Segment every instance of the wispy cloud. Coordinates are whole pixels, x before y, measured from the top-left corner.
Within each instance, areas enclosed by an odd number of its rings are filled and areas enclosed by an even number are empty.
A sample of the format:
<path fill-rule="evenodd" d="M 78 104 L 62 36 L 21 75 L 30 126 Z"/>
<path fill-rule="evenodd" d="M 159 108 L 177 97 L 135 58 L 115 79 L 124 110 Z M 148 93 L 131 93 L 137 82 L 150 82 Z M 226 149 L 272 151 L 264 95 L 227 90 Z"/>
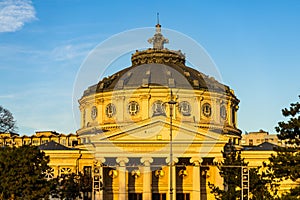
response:
<path fill-rule="evenodd" d="M 30 0 L 5 0 L 2 2 L 0 2 L 0 32 L 14 32 L 21 29 L 24 25 L 25 23 L 30 22 L 36 19 L 37 19 L 35 15 L 35 10 Z"/>
<path fill-rule="evenodd" d="M 85 57 L 88 53 L 95 45 L 94 43 L 81 43 L 79 44 L 68 44 L 60 46 L 57 47 L 53 49 L 52 53 L 51 53 L 54 59 L 58 61 L 62 61 L 69 60 L 73 59 L 77 57 Z"/>
<path fill-rule="evenodd" d="M 6 95 L 0 95 L 0 99 L 11 99 L 15 97 L 13 94 L 10 94 Z"/>

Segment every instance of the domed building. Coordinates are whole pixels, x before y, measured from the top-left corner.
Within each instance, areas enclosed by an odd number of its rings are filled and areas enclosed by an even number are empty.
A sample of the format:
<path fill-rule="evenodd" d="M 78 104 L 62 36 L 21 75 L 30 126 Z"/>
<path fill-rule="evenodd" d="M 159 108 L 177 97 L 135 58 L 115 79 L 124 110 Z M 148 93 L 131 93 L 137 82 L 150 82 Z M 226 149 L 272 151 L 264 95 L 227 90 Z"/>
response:
<path fill-rule="evenodd" d="M 229 143 L 239 148 L 241 132 L 237 127 L 237 112 L 239 102 L 232 89 L 210 77 L 186 65 L 185 55 L 180 51 L 170 50 L 164 47 L 164 44 L 170 42 L 161 34 L 161 25 L 157 23 L 155 35 L 147 41 L 153 44 L 153 48 L 141 51 L 136 51 L 131 58 L 132 65 L 103 79 L 85 90 L 79 102 L 81 115 L 81 127 L 77 133 L 85 147 L 94 155 L 95 159 L 93 169 L 93 199 L 117 199 L 121 200 L 128 199 L 159 200 L 168 199 L 185 200 L 214 199 L 207 186 L 208 181 L 223 188 L 223 181 L 219 175 L 217 167 L 210 165 L 214 162 L 222 160 L 222 151 L 225 145 Z"/>

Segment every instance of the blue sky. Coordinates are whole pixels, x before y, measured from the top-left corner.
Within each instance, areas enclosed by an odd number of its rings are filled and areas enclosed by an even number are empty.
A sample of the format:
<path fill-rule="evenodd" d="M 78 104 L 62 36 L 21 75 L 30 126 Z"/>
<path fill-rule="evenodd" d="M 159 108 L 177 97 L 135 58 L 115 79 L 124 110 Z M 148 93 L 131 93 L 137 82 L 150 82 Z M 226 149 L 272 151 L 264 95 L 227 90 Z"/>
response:
<path fill-rule="evenodd" d="M 0 105 L 10 110 L 16 118 L 20 133 L 29 135 L 38 130 L 53 130 L 66 133 L 75 132 L 77 127 L 73 119 L 72 102 L 73 85 L 78 71 L 88 53 L 100 43 L 113 35 L 135 28 L 152 27 L 156 22 L 156 13 L 160 12 L 160 21 L 163 27 L 175 30 L 185 34 L 192 38 L 204 47 L 216 64 L 221 74 L 224 83 L 234 89 L 237 96 L 241 101 L 238 116 L 239 127 L 244 133 L 261 129 L 274 133 L 274 129 L 278 121 L 282 120 L 281 109 L 298 100 L 299 90 L 300 56 L 300 1 L 293 0 L 285 1 L 267 0 L 237 1 L 157 1 L 125 1 L 59 0 L 4 0 L 0 1 Z"/>

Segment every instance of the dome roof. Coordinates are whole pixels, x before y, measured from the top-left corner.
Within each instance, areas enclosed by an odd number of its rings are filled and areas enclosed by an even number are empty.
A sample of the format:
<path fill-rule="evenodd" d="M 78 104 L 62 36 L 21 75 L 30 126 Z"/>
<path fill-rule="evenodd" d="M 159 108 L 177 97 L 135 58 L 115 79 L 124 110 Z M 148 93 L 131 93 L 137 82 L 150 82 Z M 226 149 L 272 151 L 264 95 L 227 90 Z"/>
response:
<path fill-rule="evenodd" d="M 96 84 L 90 87 L 84 92 L 84 96 L 96 93 L 115 90 L 120 90 L 134 88 L 140 88 L 160 86 L 175 88 L 205 90 L 230 93 L 229 87 L 222 84 L 217 81 L 212 77 L 210 77 L 192 68 L 185 65 L 185 59 L 183 54 L 179 51 L 173 51 L 166 49 L 159 50 L 153 49 L 149 49 L 141 52 L 138 51 L 132 55 L 132 66 L 124 69 L 110 76 L 103 79 Z"/>
<path fill-rule="evenodd" d="M 185 55 L 180 50 L 178 51 L 170 50 L 163 47 L 164 43 L 168 43 L 168 39 L 164 38 L 161 33 L 160 26 L 156 26 L 156 33 L 153 38 L 149 38 L 148 42 L 153 43 L 153 48 L 141 51 L 136 51 L 131 58 L 132 65 L 108 77 L 104 78 L 96 84 L 84 91 L 84 96 L 107 91 L 140 88 L 155 87 L 160 86 L 172 88 L 192 89 L 199 90 L 206 90 L 230 94 L 231 93 L 229 87 L 222 84 L 217 81 L 212 77 L 210 77 L 192 68 L 185 65 Z"/>

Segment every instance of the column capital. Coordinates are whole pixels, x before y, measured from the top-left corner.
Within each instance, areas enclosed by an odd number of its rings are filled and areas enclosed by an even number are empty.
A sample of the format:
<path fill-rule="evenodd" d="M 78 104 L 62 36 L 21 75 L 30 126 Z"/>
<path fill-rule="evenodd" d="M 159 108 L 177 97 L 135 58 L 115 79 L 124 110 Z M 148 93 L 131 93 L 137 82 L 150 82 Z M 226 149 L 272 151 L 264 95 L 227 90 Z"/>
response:
<path fill-rule="evenodd" d="M 101 166 L 104 162 L 105 164 L 106 159 L 103 157 L 96 157 L 94 161 L 93 162 L 94 166 Z"/>
<path fill-rule="evenodd" d="M 140 162 L 144 164 L 146 166 L 151 166 L 149 165 L 153 162 L 153 158 L 151 157 L 142 157 L 140 160 Z"/>
<path fill-rule="evenodd" d="M 201 165 L 201 164 L 203 161 L 203 159 L 199 157 L 194 157 L 190 158 L 190 163 L 193 163 L 195 165 Z"/>
<path fill-rule="evenodd" d="M 125 166 L 125 164 L 129 162 L 129 159 L 126 157 L 118 157 L 117 159 L 116 157 L 116 162 L 121 166 Z"/>
<path fill-rule="evenodd" d="M 94 161 L 94 163 L 98 164 L 102 165 L 101 164 L 105 163 L 106 159 L 103 157 L 96 157 Z"/>
<path fill-rule="evenodd" d="M 178 162 L 178 158 L 177 157 L 173 157 L 173 164 Z M 170 157 L 167 157 L 166 159 L 166 163 L 169 164 L 170 164 Z"/>

